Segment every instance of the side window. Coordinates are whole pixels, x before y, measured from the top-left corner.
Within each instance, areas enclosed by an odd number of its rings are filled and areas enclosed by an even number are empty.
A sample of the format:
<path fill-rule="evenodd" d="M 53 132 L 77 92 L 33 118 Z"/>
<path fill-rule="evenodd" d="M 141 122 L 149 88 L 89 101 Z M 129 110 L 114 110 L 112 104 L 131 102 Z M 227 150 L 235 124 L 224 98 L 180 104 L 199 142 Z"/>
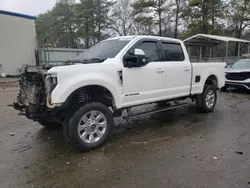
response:
<path fill-rule="evenodd" d="M 145 52 L 146 57 L 147 57 L 149 62 L 158 61 L 160 61 L 160 58 L 157 47 L 156 42 L 152 41 L 145 41 L 141 43 L 137 45 L 136 44 L 136 48 L 141 49 Z"/>
<path fill-rule="evenodd" d="M 164 57 L 164 61 L 183 61 L 185 59 L 184 56 L 184 55 L 181 45 L 177 43 L 172 43 L 162 42 Z"/>

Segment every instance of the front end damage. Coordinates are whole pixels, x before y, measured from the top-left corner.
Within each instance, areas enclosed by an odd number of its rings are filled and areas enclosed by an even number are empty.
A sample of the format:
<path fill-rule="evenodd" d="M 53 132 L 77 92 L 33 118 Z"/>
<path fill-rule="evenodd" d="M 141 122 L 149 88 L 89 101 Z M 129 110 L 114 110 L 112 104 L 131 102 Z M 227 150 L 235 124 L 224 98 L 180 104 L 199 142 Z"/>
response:
<path fill-rule="evenodd" d="M 17 97 L 17 101 L 14 104 L 14 108 L 21 111 L 23 115 L 32 120 L 37 121 L 42 120 L 49 117 L 53 117 L 57 118 L 56 114 L 51 115 L 51 113 L 56 113 L 59 109 L 59 107 L 54 106 L 50 104 L 50 95 L 53 90 L 57 84 L 57 76 L 53 75 L 46 74 L 48 69 L 41 67 L 27 66 L 20 70 L 21 75 L 19 83 L 20 89 Z"/>

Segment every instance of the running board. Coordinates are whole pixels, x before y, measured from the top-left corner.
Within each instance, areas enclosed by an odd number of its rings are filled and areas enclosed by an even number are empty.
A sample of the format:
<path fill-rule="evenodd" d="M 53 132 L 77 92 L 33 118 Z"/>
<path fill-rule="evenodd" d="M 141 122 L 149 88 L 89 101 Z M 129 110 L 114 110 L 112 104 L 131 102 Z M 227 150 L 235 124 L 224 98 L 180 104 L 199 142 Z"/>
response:
<path fill-rule="evenodd" d="M 132 114 L 127 116 L 124 116 L 123 119 L 127 120 L 127 119 L 136 117 L 141 116 L 153 114 L 166 111 L 181 107 L 187 106 L 190 104 L 186 103 L 182 103 L 184 104 L 179 104 L 175 105 L 165 108 L 163 108 L 155 110 L 144 112 L 136 114 Z"/>

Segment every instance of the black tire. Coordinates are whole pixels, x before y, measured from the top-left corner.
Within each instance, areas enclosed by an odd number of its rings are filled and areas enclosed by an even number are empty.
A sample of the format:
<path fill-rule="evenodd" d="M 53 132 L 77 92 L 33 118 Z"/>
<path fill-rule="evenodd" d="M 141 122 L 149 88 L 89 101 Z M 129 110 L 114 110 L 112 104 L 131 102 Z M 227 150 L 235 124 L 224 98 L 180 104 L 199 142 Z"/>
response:
<path fill-rule="evenodd" d="M 78 150 L 83 152 L 95 149 L 101 146 L 105 143 L 112 133 L 113 129 L 113 118 L 112 113 L 109 109 L 109 108 L 102 104 L 97 102 L 93 102 L 85 105 L 77 110 L 70 119 L 69 124 L 69 131 L 68 136 L 69 140 Z M 78 132 L 78 125 L 82 117 L 86 114 L 92 111 L 98 111 L 102 113 L 105 117 L 106 119 L 106 128 L 104 133 L 100 140 L 93 142 L 95 143 L 90 143 L 86 142 L 80 138 L 80 136 Z M 93 134 L 95 133 L 90 133 Z"/>
<path fill-rule="evenodd" d="M 46 119 L 42 119 L 44 120 L 39 120 L 38 123 L 44 127 L 46 129 L 50 130 L 62 128 L 62 124 L 61 124 L 57 122 L 50 121 Z"/>
<path fill-rule="evenodd" d="M 213 85 L 205 85 L 204 90 L 202 94 L 196 96 L 196 103 L 197 107 L 199 110 L 200 111 L 204 113 L 208 113 L 213 111 L 216 105 L 217 101 L 217 91 L 215 86 Z M 210 107 L 208 103 L 206 103 L 206 98 L 209 94 L 210 92 L 214 93 L 214 101 L 212 105 L 210 104 L 211 105 Z"/>
<path fill-rule="evenodd" d="M 68 139 L 69 135 L 69 124 L 70 120 L 74 114 L 81 106 L 79 105 L 74 105 L 73 107 L 68 110 L 66 115 L 65 116 L 63 124 L 63 134 L 66 139 Z"/>

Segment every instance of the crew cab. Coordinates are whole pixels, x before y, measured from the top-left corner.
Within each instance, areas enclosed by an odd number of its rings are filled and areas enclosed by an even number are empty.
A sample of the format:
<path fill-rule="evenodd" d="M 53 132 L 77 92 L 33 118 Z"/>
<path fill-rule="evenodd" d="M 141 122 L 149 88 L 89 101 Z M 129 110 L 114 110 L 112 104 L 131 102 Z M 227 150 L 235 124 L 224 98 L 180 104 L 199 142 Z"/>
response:
<path fill-rule="evenodd" d="M 153 36 L 126 36 L 122 37 L 113 38 L 102 41 L 86 51 L 76 59 L 59 66 L 46 68 L 44 67 L 25 67 L 22 72 L 20 83 L 20 90 L 17 101 L 13 106 L 17 109 L 23 111 L 26 117 L 38 122 L 46 128 L 52 128 L 59 125 L 63 125 L 65 135 L 78 150 L 83 151 L 97 148 L 103 144 L 112 133 L 113 125 L 113 117 L 122 116 L 124 110 L 128 112 L 125 118 L 165 111 L 171 109 L 186 105 L 183 100 L 189 98 L 196 102 L 198 108 L 203 112 L 210 112 L 214 109 L 217 99 L 217 90 L 221 88 L 225 85 L 225 63 L 213 62 L 215 63 L 191 63 L 189 59 L 188 54 L 183 42 L 176 39 Z M 132 107 L 150 103 L 154 103 L 161 104 L 158 109 L 137 114 L 131 112 Z M 169 104 L 164 107 L 165 102 Z"/>

